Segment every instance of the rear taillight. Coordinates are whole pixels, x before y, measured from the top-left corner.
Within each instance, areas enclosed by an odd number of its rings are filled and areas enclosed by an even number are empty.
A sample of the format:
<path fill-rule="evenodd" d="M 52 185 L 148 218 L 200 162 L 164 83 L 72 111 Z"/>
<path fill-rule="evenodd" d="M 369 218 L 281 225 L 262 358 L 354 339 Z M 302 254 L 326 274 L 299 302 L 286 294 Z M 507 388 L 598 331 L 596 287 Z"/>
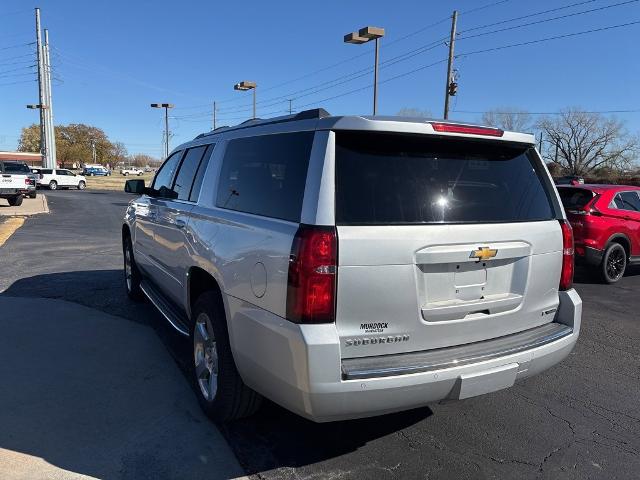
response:
<path fill-rule="evenodd" d="M 504 131 L 497 128 L 485 127 L 470 125 L 453 124 L 436 122 L 429 122 L 435 132 L 457 133 L 478 135 L 496 137 L 503 137 Z"/>
<path fill-rule="evenodd" d="M 337 269 L 337 235 L 334 227 L 301 225 L 296 234 L 292 246 L 288 275 L 287 304 L 287 318 L 291 321 L 297 323 L 329 323 L 335 321 L 335 308 Z"/>
<path fill-rule="evenodd" d="M 29 178 L 25 178 L 25 184 L 28 185 L 34 185 L 35 183 L 33 179 Z"/>
<path fill-rule="evenodd" d="M 567 220 L 560 220 L 563 241 L 562 256 L 562 267 L 560 279 L 559 290 L 567 290 L 572 287 L 574 272 L 574 245 L 572 228 Z"/>

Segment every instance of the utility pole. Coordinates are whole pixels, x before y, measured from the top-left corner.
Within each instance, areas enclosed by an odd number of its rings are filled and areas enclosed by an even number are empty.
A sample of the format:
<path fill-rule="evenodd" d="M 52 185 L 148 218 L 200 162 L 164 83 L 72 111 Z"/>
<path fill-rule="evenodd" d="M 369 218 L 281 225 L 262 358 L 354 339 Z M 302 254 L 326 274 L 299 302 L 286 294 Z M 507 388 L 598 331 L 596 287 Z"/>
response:
<path fill-rule="evenodd" d="M 48 157 L 50 163 L 53 168 L 57 168 L 57 157 L 54 124 L 53 118 L 52 95 L 51 68 L 48 29 L 44 29 L 44 44 L 43 48 L 44 66 L 45 92 L 45 99 L 47 107 L 44 111 L 45 123 L 47 134 Z"/>
<path fill-rule="evenodd" d="M 153 108 L 165 108 L 165 134 L 164 132 L 165 159 L 169 156 L 169 128 L 168 113 L 168 109 L 174 108 L 174 104 L 166 103 L 155 103 L 150 105 Z"/>
<path fill-rule="evenodd" d="M 97 164 L 96 147 L 95 142 L 92 138 L 91 142 L 92 154 L 92 160 L 93 164 Z"/>
<path fill-rule="evenodd" d="M 217 108 L 216 105 L 216 101 L 214 101 L 213 104 L 213 130 L 215 130 L 217 126 L 216 123 L 216 112 Z"/>
<path fill-rule="evenodd" d="M 288 99 L 289 105 L 289 113 L 291 116 L 292 112 L 292 103 L 293 99 Z"/>
<path fill-rule="evenodd" d="M 44 168 L 52 168 L 49 161 L 49 154 L 47 146 L 47 135 L 44 110 L 46 109 L 44 87 L 44 79 L 43 56 L 40 20 L 40 9 L 35 7 L 36 31 L 36 44 L 37 54 L 38 76 L 38 81 L 40 113 L 40 129 L 42 164 Z"/>
<path fill-rule="evenodd" d="M 540 134 L 539 145 L 539 152 L 542 156 L 542 150 L 543 134 L 541 130 Z"/>
<path fill-rule="evenodd" d="M 456 29 L 458 12 L 454 10 L 452 18 L 452 23 L 450 39 L 449 46 L 448 67 L 447 72 L 447 78 L 445 92 L 444 115 L 444 119 L 448 119 L 449 111 L 449 99 L 451 92 L 450 87 L 453 80 L 452 76 L 453 72 L 454 51 L 455 45 Z"/>

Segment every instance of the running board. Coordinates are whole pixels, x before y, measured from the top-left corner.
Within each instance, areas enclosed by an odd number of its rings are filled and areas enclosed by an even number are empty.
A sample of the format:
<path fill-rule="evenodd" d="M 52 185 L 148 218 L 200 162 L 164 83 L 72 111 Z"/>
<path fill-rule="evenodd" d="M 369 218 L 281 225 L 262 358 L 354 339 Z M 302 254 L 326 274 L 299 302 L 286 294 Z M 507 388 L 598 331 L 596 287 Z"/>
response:
<path fill-rule="evenodd" d="M 163 295 L 156 290 L 149 282 L 142 280 L 140 287 L 143 292 L 155 307 L 160 312 L 176 331 L 185 336 L 189 336 L 189 330 L 186 325 L 187 325 L 186 318 L 173 307 L 170 302 L 165 299 Z"/>
<path fill-rule="evenodd" d="M 342 372 L 344 380 L 350 380 L 392 376 L 427 372 L 461 366 L 514 354 L 545 345 L 565 337 L 574 333 L 572 328 L 562 324 L 553 322 L 515 334 L 484 341 L 452 347 L 448 347 L 424 351 L 369 357 L 342 359 Z"/>

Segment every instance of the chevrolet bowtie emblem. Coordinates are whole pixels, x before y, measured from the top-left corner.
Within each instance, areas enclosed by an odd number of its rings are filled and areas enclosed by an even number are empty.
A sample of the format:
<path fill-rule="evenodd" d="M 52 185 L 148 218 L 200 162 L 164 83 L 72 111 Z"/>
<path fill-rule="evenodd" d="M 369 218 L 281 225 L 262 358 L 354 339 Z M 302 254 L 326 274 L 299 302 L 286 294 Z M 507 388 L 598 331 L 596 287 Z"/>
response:
<path fill-rule="evenodd" d="M 497 255 L 497 249 L 491 249 L 488 247 L 481 247 L 476 250 L 471 252 L 470 258 L 479 260 L 478 261 L 491 259 Z"/>

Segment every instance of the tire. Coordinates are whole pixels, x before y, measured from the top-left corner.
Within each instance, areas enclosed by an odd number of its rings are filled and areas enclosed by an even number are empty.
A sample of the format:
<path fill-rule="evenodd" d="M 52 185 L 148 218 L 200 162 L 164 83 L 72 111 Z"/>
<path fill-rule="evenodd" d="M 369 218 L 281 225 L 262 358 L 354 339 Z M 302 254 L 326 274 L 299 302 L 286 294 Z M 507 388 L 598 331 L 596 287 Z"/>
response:
<path fill-rule="evenodd" d="M 600 275 L 603 281 L 608 284 L 612 284 L 618 282 L 624 275 L 627 264 L 627 252 L 621 244 L 613 242 L 605 249 L 602 262 L 600 266 Z"/>
<path fill-rule="evenodd" d="M 143 172 L 140 172 L 136 175 L 141 176 L 143 175 Z"/>
<path fill-rule="evenodd" d="M 33 191 L 35 192 L 29 194 L 29 198 L 34 199 L 37 197 L 37 191 Z"/>
<path fill-rule="evenodd" d="M 128 176 L 128 173 L 126 172 L 122 174 L 125 176 Z"/>
<path fill-rule="evenodd" d="M 78 184 L 77 189 L 80 190 L 84 190 L 86 187 L 86 183 L 84 181 L 80 181 Z"/>
<path fill-rule="evenodd" d="M 224 309 L 213 291 L 203 293 L 197 300 L 192 311 L 191 342 L 193 355 L 190 364 L 191 376 L 199 403 L 206 414 L 215 422 L 227 422 L 251 415 L 259 409 L 263 397 L 244 384 L 236 368 L 230 346 Z"/>
<path fill-rule="evenodd" d="M 125 288 L 129 298 L 137 302 L 144 300 L 144 294 L 140 288 L 141 280 L 141 275 L 135 261 L 130 235 L 125 235 L 123 242 L 123 255 Z"/>
<path fill-rule="evenodd" d="M 23 196 L 21 195 L 17 195 L 19 196 L 12 197 L 7 199 L 10 206 L 18 206 L 22 205 L 23 201 Z"/>
<path fill-rule="evenodd" d="M 50 181 L 48 186 L 50 190 L 57 190 L 58 186 L 57 182 L 53 180 L 51 181 Z"/>

